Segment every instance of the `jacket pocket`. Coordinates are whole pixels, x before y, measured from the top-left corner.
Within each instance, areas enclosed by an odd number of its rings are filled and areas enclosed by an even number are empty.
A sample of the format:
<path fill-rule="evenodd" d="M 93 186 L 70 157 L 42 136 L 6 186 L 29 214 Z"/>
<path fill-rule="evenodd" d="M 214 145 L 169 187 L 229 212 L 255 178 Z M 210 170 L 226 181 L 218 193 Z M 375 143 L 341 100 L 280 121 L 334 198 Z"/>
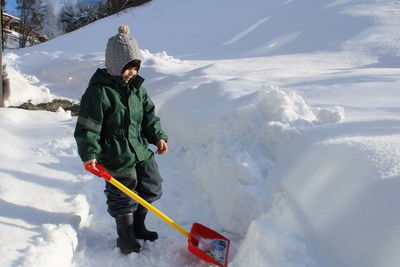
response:
<path fill-rule="evenodd" d="M 135 156 L 130 149 L 128 141 L 126 138 L 111 138 L 104 141 L 102 149 L 101 158 L 101 163 L 107 168 L 113 171 L 118 172 L 125 171 L 133 167 L 135 163 Z"/>

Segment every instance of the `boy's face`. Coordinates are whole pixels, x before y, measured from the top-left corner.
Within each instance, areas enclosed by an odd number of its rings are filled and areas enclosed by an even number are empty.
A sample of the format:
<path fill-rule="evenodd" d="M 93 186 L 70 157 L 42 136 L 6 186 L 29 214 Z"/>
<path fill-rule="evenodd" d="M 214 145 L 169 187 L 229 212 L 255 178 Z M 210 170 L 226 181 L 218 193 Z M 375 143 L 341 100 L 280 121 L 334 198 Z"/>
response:
<path fill-rule="evenodd" d="M 130 68 L 128 69 L 127 69 L 123 72 L 121 74 L 122 79 L 127 83 L 128 83 L 128 81 L 138 74 L 138 72 L 136 68 Z"/>

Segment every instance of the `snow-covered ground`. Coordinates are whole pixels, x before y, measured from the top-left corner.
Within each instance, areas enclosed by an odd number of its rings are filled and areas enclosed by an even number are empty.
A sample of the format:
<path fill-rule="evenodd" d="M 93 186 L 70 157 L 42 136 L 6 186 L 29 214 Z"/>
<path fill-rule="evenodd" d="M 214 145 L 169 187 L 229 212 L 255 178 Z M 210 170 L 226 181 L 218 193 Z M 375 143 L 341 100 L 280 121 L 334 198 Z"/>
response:
<path fill-rule="evenodd" d="M 97 22 L 38 46 L 6 52 L 3 57 L 11 82 L 11 94 L 6 106 L 14 106 L 30 100 L 35 104 L 62 97 L 78 102 L 93 72 L 104 65 L 104 50 L 107 38 L 113 35 L 120 24 L 129 24 L 143 51 L 145 61 L 140 74 L 146 78 L 145 85 L 155 104 L 169 138 L 170 153 L 157 157 L 164 180 L 164 196 L 154 205 L 188 230 L 193 222 L 199 222 L 227 236 L 232 242 L 229 265 L 238 267 L 295 266 L 377 266 L 394 267 L 400 265 L 400 124 L 400 30 L 400 2 L 387 0 L 286 1 L 192 0 L 154 0 L 149 4 Z M 62 109 L 55 113 L 7 108 L 0 108 L 0 266 L 210 266 L 187 251 L 185 238 L 151 214 L 147 223 L 161 235 L 159 241 L 145 243 L 142 253 L 123 256 L 115 246 L 116 233 L 113 219 L 107 213 L 103 192 L 104 182 L 84 171 L 77 154 L 73 133 L 76 119 Z"/>

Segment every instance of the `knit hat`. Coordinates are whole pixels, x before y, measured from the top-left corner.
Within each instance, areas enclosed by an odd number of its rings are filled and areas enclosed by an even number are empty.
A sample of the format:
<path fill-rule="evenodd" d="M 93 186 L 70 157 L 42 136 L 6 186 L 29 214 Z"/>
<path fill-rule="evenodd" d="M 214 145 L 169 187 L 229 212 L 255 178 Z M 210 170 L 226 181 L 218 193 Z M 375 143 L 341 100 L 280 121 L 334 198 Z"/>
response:
<path fill-rule="evenodd" d="M 121 25 L 118 29 L 118 34 L 110 38 L 109 38 L 106 49 L 105 54 L 105 66 L 109 74 L 116 76 L 120 75 L 123 68 L 126 64 L 133 60 L 142 60 L 141 52 L 135 39 L 129 36 L 129 27 L 126 25 Z"/>

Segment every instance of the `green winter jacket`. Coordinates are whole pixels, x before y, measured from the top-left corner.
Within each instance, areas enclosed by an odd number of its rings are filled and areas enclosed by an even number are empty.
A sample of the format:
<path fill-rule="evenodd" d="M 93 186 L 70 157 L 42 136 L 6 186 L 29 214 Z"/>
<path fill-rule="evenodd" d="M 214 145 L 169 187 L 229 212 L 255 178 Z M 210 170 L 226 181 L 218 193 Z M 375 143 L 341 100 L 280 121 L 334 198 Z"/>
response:
<path fill-rule="evenodd" d="M 95 159 L 107 169 L 117 173 L 129 173 L 135 166 L 137 162 L 151 160 L 155 155 L 148 147 L 149 143 L 154 144 L 161 139 L 167 141 L 167 136 L 164 132 L 161 127 L 160 119 L 155 115 L 155 106 L 147 94 L 146 90 L 141 86 L 144 80 L 141 76 L 137 75 L 127 84 L 118 76 L 111 76 L 106 69 L 98 69 L 92 77 L 86 90 L 81 100 L 79 115 L 74 134 L 77 143 L 79 155 L 84 162 L 91 159 Z"/>

